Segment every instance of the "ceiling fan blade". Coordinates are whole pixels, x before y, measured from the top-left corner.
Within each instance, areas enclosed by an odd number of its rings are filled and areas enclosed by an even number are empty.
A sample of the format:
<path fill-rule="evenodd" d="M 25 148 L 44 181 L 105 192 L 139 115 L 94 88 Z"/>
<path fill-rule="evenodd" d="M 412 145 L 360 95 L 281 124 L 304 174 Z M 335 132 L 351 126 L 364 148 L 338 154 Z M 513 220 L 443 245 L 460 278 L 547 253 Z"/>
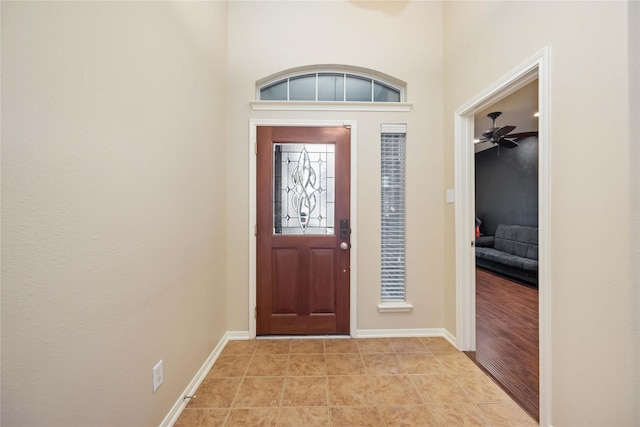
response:
<path fill-rule="evenodd" d="M 531 131 L 529 132 L 525 132 L 509 134 L 508 137 L 510 138 L 514 138 L 517 140 L 535 136 L 536 138 L 538 135 L 538 131 Z"/>
<path fill-rule="evenodd" d="M 488 140 L 492 138 L 493 135 L 495 130 L 499 129 L 497 128 L 491 128 L 482 133 L 482 136 L 486 139 Z"/>
<path fill-rule="evenodd" d="M 494 131 L 493 134 L 494 137 L 499 137 L 507 134 L 516 128 L 517 127 L 513 126 L 509 125 L 511 126 L 504 126 Z"/>
<path fill-rule="evenodd" d="M 504 137 L 502 137 L 497 140 L 498 145 L 502 147 L 509 148 L 514 148 L 518 146 L 519 144 L 513 140 L 508 139 Z"/>

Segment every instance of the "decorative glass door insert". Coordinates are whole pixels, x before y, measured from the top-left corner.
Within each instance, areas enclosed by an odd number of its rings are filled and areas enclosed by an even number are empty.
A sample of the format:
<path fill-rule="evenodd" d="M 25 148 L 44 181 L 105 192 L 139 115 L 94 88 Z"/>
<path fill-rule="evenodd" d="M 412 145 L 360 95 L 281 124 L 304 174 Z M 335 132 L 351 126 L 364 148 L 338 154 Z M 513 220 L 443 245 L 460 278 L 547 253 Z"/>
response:
<path fill-rule="evenodd" d="M 274 227 L 273 234 L 278 235 L 334 235 L 335 182 L 335 144 L 303 144 L 275 143 L 273 157 L 273 203 Z"/>

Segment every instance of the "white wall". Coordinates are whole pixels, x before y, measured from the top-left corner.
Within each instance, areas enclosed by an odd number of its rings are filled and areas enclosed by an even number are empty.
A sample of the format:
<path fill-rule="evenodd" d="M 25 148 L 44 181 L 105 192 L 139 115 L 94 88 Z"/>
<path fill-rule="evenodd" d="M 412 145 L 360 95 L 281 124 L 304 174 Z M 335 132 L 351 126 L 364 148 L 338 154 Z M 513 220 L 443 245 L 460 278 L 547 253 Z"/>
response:
<path fill-rule="evenodd" d="M 102 2 L 2 2 L 2 426 L 64 425 L 158 425 L 227 329 L 225 301 L 225 173 L 224 152 L 226 24 L 226 3 Z M 152 366 L 163 358 L 165 382 L 154 395 L 152 391 Z"/>
<path fill-rule="evenodd" d="M 637 122 L 637 96 L 630 93 L 629 30 L 640 23 L 629 21 L 625 2 L 446 2 L 444 8 L 445 48 L 445 182 L 449 187 L 453 182 L 453 111 L 545 46 L 551 48 L 551 218 L 552 406 L 551 423 L 555 426 L 611 425 L 628 426 L 640 424 L 638 382 L 638 301 L 637 282 L 638 258 L 628 256 L 634 246 L 632 231 L 637 229 L 638 216 L 632 214 L 632 206 L 638 204 L 636 165 L 628 159 L 637 159 L 637 135 L 628 124 Z M 446 296 L 447 328 L 455 329 L 455 294 L 454 255 L 451 244 L 447 250 Z M 453 209 L 446 211 L 446 242 L 454 242 L 453 213 Z M 630 111 L 630 96 L 635 96 L 636 110 Z M 637 47 L 635 43 L 635 61 L 637 67 Z"/>
<path fill-rule="evenodd" d="M 231 329 L 248 330 L 248 303 L 249 182 L 249 128 L 249 119 L 357 120 L 357 136 L 357 241 L 351 241 L 359 254 L 352 261 L 358 272 L 357 329 L 441 328 L 443 324 L 443 222 L 442 107 L 442 4 L 435 2 L 295 2 L 258 1 L 254 2 L 230 2 L 229 7 L 229 77 L 228 126 L 228 186 L 229 228 L 235 235 L 228 240 L 229 324 Z M 408 82 L 408 99 L 414 107 L 410 113 L 333 112 L 275 112 L 253 111 L 248 103 L 255 98 L 255 81 L 286 69 L 313 64 L 343 64 L 364 67 L 388 74 Z M 380 182 L 380 123 L 407 123 L 408 182 L 407 187 L 407 299 L 416 306 L 411 314 L 379 314 L 377 310 L 380 290 L 380 234 L 379 230 Z"/>

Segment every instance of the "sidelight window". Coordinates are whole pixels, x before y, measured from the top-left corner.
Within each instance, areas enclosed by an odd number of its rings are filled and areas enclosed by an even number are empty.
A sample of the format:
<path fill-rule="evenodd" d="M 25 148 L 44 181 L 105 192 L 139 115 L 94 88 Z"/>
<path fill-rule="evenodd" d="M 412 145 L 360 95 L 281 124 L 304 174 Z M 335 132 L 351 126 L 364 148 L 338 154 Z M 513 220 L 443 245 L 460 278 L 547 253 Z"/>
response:
<path fill-rule="evenodd" d="M 405 302 L 405 203 L 406 125 L 383 125 L 381 135 L 381 302 Z"/>

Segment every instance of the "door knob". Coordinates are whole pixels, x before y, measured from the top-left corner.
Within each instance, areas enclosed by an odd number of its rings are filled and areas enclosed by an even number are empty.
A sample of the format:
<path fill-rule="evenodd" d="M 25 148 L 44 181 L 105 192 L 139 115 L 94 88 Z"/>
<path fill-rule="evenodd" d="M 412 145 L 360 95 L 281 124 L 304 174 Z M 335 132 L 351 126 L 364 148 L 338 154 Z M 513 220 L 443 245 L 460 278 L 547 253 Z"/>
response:
<path fill-rule="evenodd" d="M 343 241 L 343 242 L 340 243 L 340 248 L 344 250 L 347 250 L 349 248 L 349 244 L 348 243 Z"/>

